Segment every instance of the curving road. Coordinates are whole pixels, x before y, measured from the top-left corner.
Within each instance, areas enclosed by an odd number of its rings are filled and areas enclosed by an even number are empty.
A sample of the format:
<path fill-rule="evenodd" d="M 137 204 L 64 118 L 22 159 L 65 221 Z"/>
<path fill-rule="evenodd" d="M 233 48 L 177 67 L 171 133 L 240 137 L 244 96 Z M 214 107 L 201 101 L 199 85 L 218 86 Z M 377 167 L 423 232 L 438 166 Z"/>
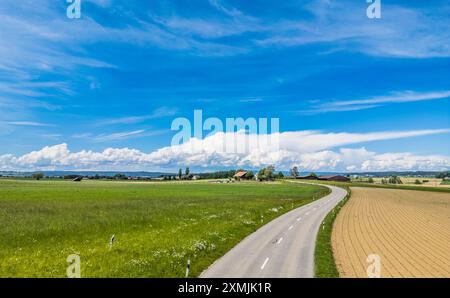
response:
<path fill-rule="evenodd" d="M 271 221 L 247 237 L 202 273 L 199 277 L 210 278 L 220 278 L 269 277 L 273 278 L 280 277 L 314 277 L 314 255 L 316 236 L 324 218 L 347 194 L 346 190 L 334 186 L 322 185 L 331 189 L 331 193 L 320 199 L 291 211 Z"/>

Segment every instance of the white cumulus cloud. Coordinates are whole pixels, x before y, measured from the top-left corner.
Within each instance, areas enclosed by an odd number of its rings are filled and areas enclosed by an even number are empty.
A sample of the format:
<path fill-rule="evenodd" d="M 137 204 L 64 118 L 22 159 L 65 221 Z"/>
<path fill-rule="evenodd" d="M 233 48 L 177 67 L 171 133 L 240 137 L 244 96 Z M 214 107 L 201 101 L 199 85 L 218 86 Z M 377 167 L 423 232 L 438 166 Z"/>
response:
<path fill-rule="evenodd" d="M 262 142 L 267 140 L 262 135 L 248 135 L 243 132 L 235 133 L 217 133 L 201 140 L 193 138 L 182 144 L 164 147 L 149 153 L 135 149 L 125 148 L 108 148 L 99 152 L 83 150 L 78 152 L 71 152 L 65 143 L 48 147 L 19 156 L 8 154 L 0 156 L 0 170 L 86 170 L 90 169 L 101 170 L 131 170 L 172 169 L 182 166 L 188 166 L 202 168 L 227 167 L 258 167 L 271 164 L 275 165 L 278 169 L 287 169 L 295 164 L 303 170 L 326 171 L 374 171 L 397 170 L 445 170 L 450 168 L 450 157 L 441 155 L 417 155 L 411 152 L 379 153 L 368 150 L 364 147 L 356 148 L 346 148 L 345 146 L 373 141 L 377 141 L 446 133 L 450 130 L 440 130 L 429 130 L 382 132 L 377 132 L 361 134 L 355 133 L 326 133 L 311 131 L 286 132 L 270 135 L 273 140 L 279 140 L 278 144 L 267 144 Z M 234 142 L 246 150 L 237 151 L 227 147 Z"/>

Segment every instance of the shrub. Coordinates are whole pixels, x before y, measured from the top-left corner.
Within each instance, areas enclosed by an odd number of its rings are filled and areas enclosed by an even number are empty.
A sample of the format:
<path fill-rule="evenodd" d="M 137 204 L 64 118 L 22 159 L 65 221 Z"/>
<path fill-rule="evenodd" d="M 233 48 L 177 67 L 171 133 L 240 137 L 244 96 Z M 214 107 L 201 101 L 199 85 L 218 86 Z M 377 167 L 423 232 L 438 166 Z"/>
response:
<path fill-rule="evenodd" d="M 44 178 L 44 174 L 40 172 L 36 173 L 33 173 L 32 176 L 33 179 L 39 180 L 43 178 Z"/>
<path fill-rule="evenodd" d="M 403 183 L 400 178 L 401 177 L 395 176 L 391 176 L 393 177 L 390 177 L 388 181 L 390 185 L 391 184 L 403 184 Z"/>

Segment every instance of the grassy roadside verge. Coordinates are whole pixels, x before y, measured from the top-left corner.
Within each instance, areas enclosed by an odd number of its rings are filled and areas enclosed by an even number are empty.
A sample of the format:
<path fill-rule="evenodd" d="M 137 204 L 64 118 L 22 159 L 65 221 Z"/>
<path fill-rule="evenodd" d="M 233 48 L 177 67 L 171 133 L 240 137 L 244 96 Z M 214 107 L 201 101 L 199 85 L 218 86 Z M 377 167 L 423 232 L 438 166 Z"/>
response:
<path fill-rule="evenodd" d="M 323 226 L 319 230 L 316 241 L 315 254 L 315 277 L 320 278 L 338 278 L 339 274 L 336 266 L 333 254 L 331 239 L 332 230 L 335 219 L 340 210 L 345 204 L 351 196 L 351 191 L 349 187 L 345 187 L 348 193 L 346 197 L 333 209 L 328 214 L 325 218 Z"/>

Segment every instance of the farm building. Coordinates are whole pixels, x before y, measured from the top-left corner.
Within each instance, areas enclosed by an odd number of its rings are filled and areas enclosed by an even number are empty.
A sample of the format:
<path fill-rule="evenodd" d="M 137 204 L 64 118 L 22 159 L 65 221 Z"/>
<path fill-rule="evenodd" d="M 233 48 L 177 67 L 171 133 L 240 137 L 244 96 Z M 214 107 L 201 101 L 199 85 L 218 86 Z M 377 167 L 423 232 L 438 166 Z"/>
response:
<path fill-rule="evenodd" d="M 329 175 L 327 176 L 322 176 L 318 177 L 318 180 L 333 181 L 347 182 L 351 180 L 348 177 L 340 175 Z"/>
<path fill-rule="evenodd" d="M 248 179 L 247 176 L 248 172 L 246 171 L 238 171 L 238 173 L 237 171 L 233 177 L 239 180 L 243 180 Z"/>
<path fill-rule="evenodd" d="M 310 175 L 301 176 L 297 176 L 296 179 L 309 180 L 317 180 L 317 176 L 313 174 L 308 174 Z"/>

